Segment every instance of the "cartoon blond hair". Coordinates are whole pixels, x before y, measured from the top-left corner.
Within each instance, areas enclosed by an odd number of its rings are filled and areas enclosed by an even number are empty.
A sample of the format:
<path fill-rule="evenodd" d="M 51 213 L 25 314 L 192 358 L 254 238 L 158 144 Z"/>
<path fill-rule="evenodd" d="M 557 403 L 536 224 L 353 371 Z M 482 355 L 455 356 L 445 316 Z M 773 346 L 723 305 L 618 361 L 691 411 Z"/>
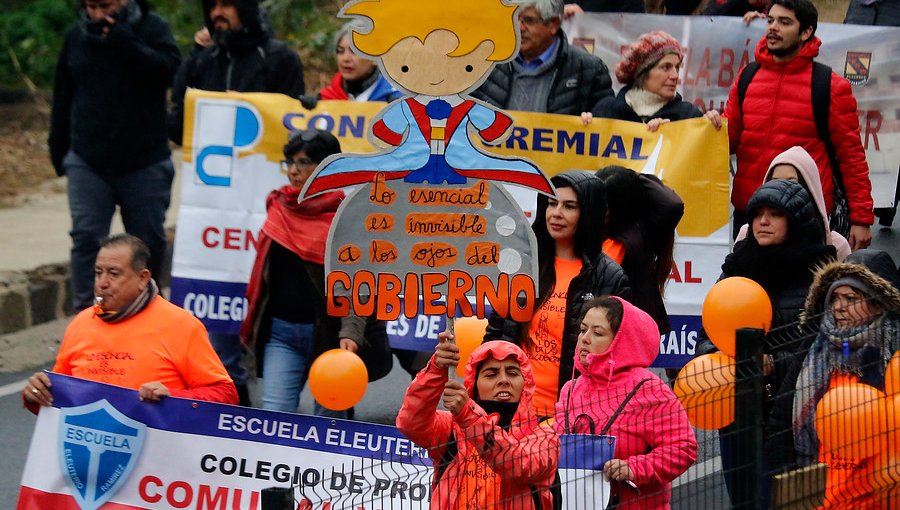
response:
<path fill-rule="evenodd" d="M 499 62 L 510 59 L 516 53 L 518 42 L 518 31 L 516 15 L 517 5 L 511 4 L 506 0 L 451 0 L 444 2 L 433 0 L 361 0 L 346 5 L 340 15 L 344 17 L 362 17 L 370 19 L 373 27 L 368 33 L 362 33 L 359 26 L 352 26 L 353 43 L 360 52 L 372 57 L 381 56 L 400 40 L 410 37 L 415 37 L 423 42 L 431 32 L 443 29 L 455 33 L 460 44 L 448 56 L 455 57 L 471 54 L 483 41 L 490 41 L 495 45 L 488 60 Z"/>

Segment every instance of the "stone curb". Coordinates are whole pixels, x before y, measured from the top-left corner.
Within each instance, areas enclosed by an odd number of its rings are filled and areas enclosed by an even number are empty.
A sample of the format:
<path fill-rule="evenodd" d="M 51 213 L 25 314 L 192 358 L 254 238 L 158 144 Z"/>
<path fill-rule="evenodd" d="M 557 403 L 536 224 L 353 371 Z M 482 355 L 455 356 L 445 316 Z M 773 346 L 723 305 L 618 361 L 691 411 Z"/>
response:
<path fill-rule="evenodd" d="M 0 271 L 0 335 L 16 332 L 73 315 L 69 282 L 69 261 L 43 265 L 29 271 Z M 157 280 L 161 288 L 168 286 L 174 236 L 174 228 L 167 228 L 169 246 L 163 266 L 163 276 Z"/>

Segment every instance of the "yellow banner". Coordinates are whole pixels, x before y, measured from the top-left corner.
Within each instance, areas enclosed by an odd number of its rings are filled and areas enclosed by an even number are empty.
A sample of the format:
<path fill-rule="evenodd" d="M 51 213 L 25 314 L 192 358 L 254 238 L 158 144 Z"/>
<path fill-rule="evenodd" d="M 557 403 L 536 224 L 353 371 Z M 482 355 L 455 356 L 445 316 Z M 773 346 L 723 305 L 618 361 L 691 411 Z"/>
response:
<path fill-rule="evenodd" d="M 596 118 L 590 126 L 583 126 L 579 117 L 510 111 L 515 123 L 510 136 L 498 146 L 489 147 L 490 152 L 530 158 L 548 175 L 575 168 L 593 171 L 607 165 L 619 165 L 658 176 L 681 196 L 685 203 L 685 215 L 678 227 L 678 234 L 683 237 L 707 237 L 727 224 L 729 216 L 728 142 L 726 128 L 716 131 L 706 119 L 701 118 L 664 124 L 656 133 L 650 133 L 643 124 Z M 369 127 L 385 104 L 376 102 L 320 101 L 314 110 L 305 110 L 297 100 L 282 95 L 254 93 L 237 94 L 189 90 L 186 99 L 184 159 L 191 164 L 195 159 L 194 149 L 207 150 L 212 143 L 207 138 L 222 138 L 221 144 L 232 148 L 236 157 L 263 154 L 271 163 L 282 159 L 281 151 L 290 130 L 301 130 L 311 126 L 328 130 L 338 137 L 345 152 L 372 152 Z M 225 107 L 229 113 L 222 113 L 222 136 L 205 133 L 194 133 L 195 115 L 218 115 L 211 109 Z"/>

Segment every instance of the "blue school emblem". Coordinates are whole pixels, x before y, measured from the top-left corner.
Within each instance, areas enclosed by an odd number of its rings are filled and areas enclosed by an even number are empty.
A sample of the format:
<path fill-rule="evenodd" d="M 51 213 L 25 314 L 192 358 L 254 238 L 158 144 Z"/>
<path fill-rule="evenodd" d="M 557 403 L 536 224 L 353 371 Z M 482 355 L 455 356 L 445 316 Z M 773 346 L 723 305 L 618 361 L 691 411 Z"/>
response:
<path fill-rule="evenodd" d="M 146 433 L 146 425 L 125 416 L 104 399 L 87 405 L 61 410 L 59 442 L 60 461 L 65 478 L 72 488 L 79 507 L 83 510 L 96 510 L 110 499 L 128 478 L 141 451 Z"/>

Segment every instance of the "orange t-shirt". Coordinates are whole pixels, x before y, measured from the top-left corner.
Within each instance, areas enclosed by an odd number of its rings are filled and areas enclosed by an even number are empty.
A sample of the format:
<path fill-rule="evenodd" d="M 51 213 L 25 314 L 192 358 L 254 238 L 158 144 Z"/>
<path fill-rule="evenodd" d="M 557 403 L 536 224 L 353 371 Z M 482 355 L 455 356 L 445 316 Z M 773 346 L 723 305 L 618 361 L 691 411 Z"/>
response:
<path fill-rule="evenodd" d="M 465 475 L 460 477 L 458 490 L 459 494 L 456 507 L 459 510 L 477 510 L 489 508 L 493 508 L 497 503 L 500 492 L 500 479 L 476 450 L 473 448 L 464 460 L 464 466 L 461 472 Z"/>
<path fill-rule="evenodd" d="M 625 255 L 625 246 L 620 242 L 608 238 L 603 243 L 602 248 L 602 252 L 615 261 L 616 263 L 621 265 Z"/>
<path fill-rule="evenodd" d="M 554 404 L 558 401 L 559 381 L 559 368 L 568 289 L 571 281 L 582 269 L 582 260 L 563 260 L 556 257 L 555 264 L 556 281 L 553 292 L 536 312 L 530 322 L 529 335 L 532 340 L 532 346 L 528 351 L 536 386 L 532 404 L 533 411 L 539 416 L 554 416 Z"/>
<path fill-rule="evenodd" d="M 110 324 L 95 316 L 91 307 L 78 314 L 66 331 L 52 372 L 137 390 L 145 383 L 157 380 L 171 390 L 193 389 L 231 380 L 211 345 L 202 323 L 185 310 L 157 296 L 146 308 L 136 315 L 120 323 Z"/>

